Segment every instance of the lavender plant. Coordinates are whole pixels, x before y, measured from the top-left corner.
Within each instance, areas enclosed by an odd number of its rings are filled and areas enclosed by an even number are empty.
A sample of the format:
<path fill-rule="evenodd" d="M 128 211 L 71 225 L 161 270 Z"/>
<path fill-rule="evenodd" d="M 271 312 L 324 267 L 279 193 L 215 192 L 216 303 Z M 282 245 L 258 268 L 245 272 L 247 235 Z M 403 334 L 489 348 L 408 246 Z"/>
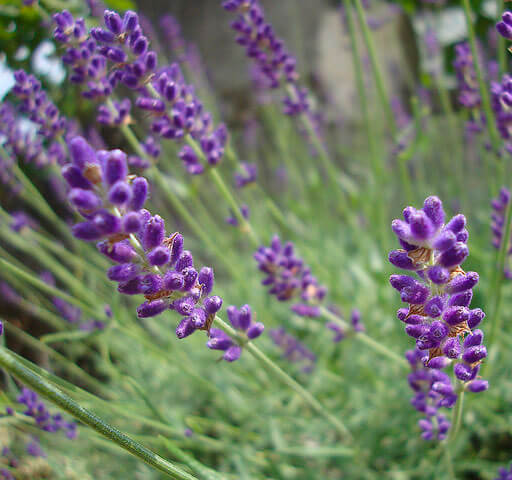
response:
<path fill-rule="evenodd" d="M 336 7 L 296 5 L 276 4 L 254 0 L 230 0 L 207 6 L 198 36 L 199 15 L 189 18 L 172 5 L 164 12 L 111 1 L 62 4 L 53 0 L 13 1 L 0 7 L 0 64 L 7 80 L 0 111 L 0 337 L 1 478 L 175 478 L 180 479 L 399 478 L 508 478 L 509 346 L 511 204 L 510 200 L 509 77 L 507 45 L 512 27 L 504 2 L 497 2 L 497 26 L 490 20 L 491 10 L 466 0 L 443 11 L 445 2 L 378 2 L 343 0 L 343 23 Z M 322 45 L 351 50 L 339 58 L 318 50 L 317 36 L 300 31 L 312 13 L 323 19 Z M 439 19 L 464 12 L 467 36 L 450 45 Z M 221 70 L 234 33 L 252 69 L 243 63 Z M 47 59 L 63 68 L 64 82 L 42 72 L 36 59 L 54 47 Z M 398 40 L 395 48 L 386 48 L 397 24 L 414 26 L 420 35 Z M 391 226 L 400 246 L 384 258 L 393 241 L 388 224 L 401 207 L 425 199 L 422 208 L 407 207 Z M 351 60 L 354 82 L 344 62 L 334 82 L 330 75 L 341 58 Z M 405 303 L 396 313 L 407 335 L 392 316 L 397 303 L 387 278 Z M 413 62 L 417 55 L 436 55 L 436 62 Z M 302 51 L 303 42 L 316 49 L 314 56 Z M 500 35 L 487 43 L 489 26 Z"/>

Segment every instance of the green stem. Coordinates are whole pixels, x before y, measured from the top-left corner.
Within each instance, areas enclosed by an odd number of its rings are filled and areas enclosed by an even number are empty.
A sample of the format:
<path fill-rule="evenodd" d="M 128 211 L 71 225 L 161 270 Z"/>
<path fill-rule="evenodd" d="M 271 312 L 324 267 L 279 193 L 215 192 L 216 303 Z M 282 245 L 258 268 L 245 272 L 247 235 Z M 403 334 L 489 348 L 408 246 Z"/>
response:
<path fill-rule="evenodd" d="M 372 34 L 367 24 L 367 21 L 361 0 L 354 0 L 359 23 L 362 30 L 364 40 L 367 48 L 375 79 L 378 94 L 385 118 L 394 136 L 397 132 L 397 127 L 395 118 L 392 111 L 388 95 L 384 85 L 383 76 L 378 62 Z"/>
<path fill-rule="evenodd" d="M 456 438 L 461 426 L 464 400 L 464 392 L 459 380 L 458 385 L 460 389 L 453 413 L 452 412 L 451 426 L 449 434 L 446 443 L 447 448 L 452 445 Z"/>
<path fill-rule="evenodd" d="M 491 143 L 497 151 L 501 143 L 496 127 L 494 113 L 491 107 L 488 87 L 485 82 L 479 59 L 476 41 L 476 37 L 473 25 L 471 5 L 469 0 L 463 0 L 464 11 L 468 33 L 469 41 L 471 48 L 474 68 L 479 87 L 482 105 L 486 118 L 486 123 Z M 499 164 L 503 164 L 502 160 Z"/>
<path fill-rule="evenodd" d="M 375 340 L 363 332 L 354 332 L 354 338 L 368 346 L 377 352 L 393 360 L 397 364 L 405 368 L 409 368 L 409 364 L 403 357 L 388 349 L 386 346 Z M 348 323 L 324 307 L 320 307 L 321 315 L 331 321 L 338 324 L 342 328 L 345 330 L 351 329 Z"/>
<path fill-rule="evenodd" d="M 4 348 L 0 348 L 0 365 L 37 393 L 49 400 L 77 419 L 92 428 L 103 436 L 156 469 L 166 474 L 170 477 L 181 480 L 198 480 L 177 466 L 161 457 L 126 435 L 77 403 L 55 386 L 32 372 L 11 355 L 10 351 Z"/>
<path fill-rule="evenodd" d="M 229 189 L 216 168 L 209 169 L 209 173 L 219 191 L 230 206 L 242 229 L 248 233 L 252 243 L 256 247 L 260 245 L 261 243 L 257 235 L 248 221 L 241 215 L 240 207 Z"/>
<path fill-rule="evenodd" d="M 115 396 L 110 390 L 106 389 L 104 385 L 95 378 L 90 375 L 64 356 L 25 332 L 9 322 L 8 326 L 6 329 L 7 334 L 12 334 L 27 345 L 40 351 L 55 359 L 59 364 L 71 374 L 108 398 L 115 398 Z"/>
<path fill-rule="evenodd" d="M 93 308 L 72 296 L 56 288 L 49 285 L 34 275 L 25 271 L 2 258 L 0 258 L 0 265 L 15 275 L 35 286 L 41 290 L 53 296 L 59 297 L 63 299 L 67 302 L 79 307 L 85 312 L 92 315 L 95 318 L 104 320 L 108 323 L 109 320 L 104 313 L 100 313 Z"/>
<path fill-rule="evenodd" d="M 257 347 L 252 342 L 248 342 L 243 347 L 251 354 L 271 373 L 282 382 L 289 387 L 299 395 L 305 403 L 312 407 L 316 412 L 328 420 L 338 431 L 341 435 L 351 440 L 352 437 L 349 431 L 342 421 L 328 411 L 315 397 L 284 371 L 269 358 Z M 236 338 L 239 337 L 238 333 L 218 316 L 214 319 L 223 329 Z"/>

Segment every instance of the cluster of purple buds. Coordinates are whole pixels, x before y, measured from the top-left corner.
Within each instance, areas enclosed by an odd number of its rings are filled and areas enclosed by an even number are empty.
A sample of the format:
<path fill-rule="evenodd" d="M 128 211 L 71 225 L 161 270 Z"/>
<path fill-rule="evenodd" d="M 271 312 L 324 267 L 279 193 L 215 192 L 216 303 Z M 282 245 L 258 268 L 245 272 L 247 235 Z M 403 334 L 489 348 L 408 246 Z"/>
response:
<path fill-rule="evenodd" d="M 72 439 L 76 438 L 77 432 L 76 423 L 72 422 L 68 422 L 64 420 L 61 414 L 51 414 L 43 401 L 39 399 L 37 394 L 27 388 L 23 388 L 22 392 L 17 399 L 19 403 L 25 405 L 26 409 L 23 413 L 28 416 L 33 417 L 38 427 L 47 432 L 54 433 L 58 431 L 62 431 L 65 432 L 67 438 Z"/>
<path fill-rule="evenodd" d="M 512 480 L 512 464 L 508 469 L 504 467 L 499 468 L 498 472 L 498 476 L 493 480 Z"/>
<path fill-rule="evenodd" d="M 43 457 L 43 458 L 47 456 L 45 452 L 43 450 L 40 443 L 38 438 L 36 437 L 32 437 L 32 439 L 27 443 L 25 448 L 27 453 L 28 454 L 33 457 Z"/>
<path fill-rule="evenodd" d="M 451 425 L 444 414 L 438 411 L 442 408 L 452 408 L 458 398 L 454 393 L 450 378 L 446 373 L 439 370 L 427 368 L 424 365 L 427 355 L 422 351 L 418 349 L 406 351 L 405 356 L 413 370 L 408 376 L 408 381 L 410 386 L 414 393 L 411 403 L 416 410 L 425 415 L 418 423 L 422 433 L 422 438 L 426 440 L 442 440 L 446 438 L 446 435 Z"/>
<path fill-rule="evenodd" d="M 506 211 L 511 199 L 510 191 L 504 187 L 500 191 L 499 196 L 491 201 L 491 205 L 493 210 L 491 227 L 493 235 L 492 243 L 493 247 L 500 250 L 503 239 L 503 232 L 506 216 Z M 504 274 L 507 279 L 512 279 L 512 270 L 505 264 Z M 509 245 L 507 251 L 507 256 L 512 255 L 512 245 Z"/>
<path fill-rule="evenodd" d="M 73 234 L 80 239 L 98 242 L 99 251 L 118 264 L 108 269 L 107 275 L 109 279 L 118 283 L 118 292 L 129 295 L 143 294 L 147 300 L 136 309 L 140 318 L 153 317 L 171 308 L 184 317 L 176 329 L 177 338 L 185 338 L 198 329 L 209 331 L 213 319 L 222 306 L 222 298 L 209 295 L 213 289 L 214 276 L 212 268 L 204 267 L 198 272 L 195 268 L 192 254 L 184 248 L 183 236 L 177 232 L 170 236 L 166 235 L 164 220 L 158 215 L 152 216 L 150 212 L 142 208 L 148 194 L 148 183 L 145 178 L 128 175 L 127 156 L 120 150 L 95 152 L 82 137 L 76 137 L 68 143 L 72 162 L 63 168 L 63 175 L 71 187 L 69 199 L 86 220 L 73 226 Z"/>
<path fill-rule="evenodd" d="M 258 173 L 258 169 L 257 164 L 253 163 L 241 162 L 240 165 L 242 172 L 235 172 L 233 176 L 236 188 L 243 188 L 251 184 L 256 182 Z"/>
<path fill-rule="evenodd" d="M 26 230 L 31 229 L 35 229 L 39 226 L 37 222 L 30 216 L 26 212 L 22 211 L 16 211 L 11 214 L 11 221 L 9 226 L 14 232 L 20 233 Z"/>
<path fill-rule="evenodd" d="M 435 195 L 426 199 L 421 211 L 409 206 L 403 212 L 404 220 L 394 219 L 392 227 L 403 249 L 390 251 L 389 260 L 394 266 L 417 273 L 417 278 L 407 275 L 391 275 L 390 284 L 400 292 L 402 301 L 409 304 L 409 308 L 400 308 L 397 313 L 398 318 L 406 324 L 406 333 L 415 339 L 418 350 L 428 351 L 425 361 L 425 367 L 441 370 L 453 364 L 454 374 L 466 390 L 478 392 L 488 388 L 487 381 L 476 379 L 482 361 L 488 354 L 483 343 L 483 333 L 477 327 L 486 315 L 480 308 L 470 309 L 472 290 L 480 278 L 476 272 L 464 272 L 460 266 L 468 256 L 466 220 L 460 213 L 445 224 L 445 213 L 441 202 Z"/>
<path fill-rule="evenodd" d="M 19 70 L 14 73 L 15 84 L 12 88 L 12 92 L 21 100 L 20 110 L 27 115 L 30 120 L 39 126 L 39 133 L 46 138 L 52 139 L 64 133 L 68 127 L 66 119 L 60 115 L 58 108 L 50 101 L 45 91 L 41 88 L 41 83 L 32 75 L 27 74 L 24 70 Z"/>
<path fill-rule="evenodd" d="M 340 323 L 332 322 L 327 322 L 326 327 L 334 333 L 333 342 L 337 343 L 346 338 L 347 334 L 346 328 L 343 327 Z M 365 331 L 365 327 L 361 319 L 361 312 L 357 309 L 353 309 L 351 314 L 350 323 L 352 331 L 357 333 Z M 333 311 L 336 315 L 340 316 L 340 312 L 334 307 L 328 308 Z"/>
<path fill-rule="evenodd" d="M 265 21 L 265 15 L 259 0 L 225 0 L 222 5 L 225 10 L 237 13 L 237 17 L 231 24 L 232 29 L 237 33 L 236 42 L 245 48 L 246 54 L 255 64 L 260 72 L 267 78 L 269 88 L 278 88 L 284 85 L 289 85 L 293 87 L 293 94 L 284 99 L 285 113 L 292 115 L 298 115 L 308 110 L 307 91 L 297 85 L 299 75 L 296 68 L 296 58 L 287 51 L 282 39 L 277 37 L 271 24 Z"/>
<path fill-rule="evenodd" d="M 150 80 L 157 65 L 157 54 L 149 49 L 149 39 L 143 35 L 139 22 L 138 15 L 132 11 L 127 11 L 122 18 L 118 13 L 110 10 L 105 10 L 104 15 L 105 28 L 98 27 L 91 29 L 90 35 L 98 44 L 97 52 L 114 65 L 114 71 L 109 77 L 111 85 L 115 86 L 119 82 L 132 89 L 137 89 L 143 86 Z"/>
<path fill-rule="evenodd" d="M 97 121 L 102 124 L 111 126 L 115 126 L 126 125 L 131 123 L 131 118 L 130 113 L 131 107 L 131 103 L 129 99 L 123 99 L 121 102 L 113 101 L 112 104 L 113 108 L 112 109 L 105 105 L 100 105 L 98 109 Z"/>
<path fill-rule="evenodd" d="M 455 46 L 455 58 L 453 65 L 455 70 L 458 87 L 458 100 L 460 104 L 469 109 L 479 108 L 481 101 L 471 48 L 468 42 L 464 42 Z"/>
<path fill-rule="evenodd" d="M 43 144 L 42 140 L 35 135 L 33 130 L 29 128 L 22 128 L 21 123 L 21 118 L 15 111 L 14 107 L 8 102 L 4 101 L 0 107 L 0 133 L 4 138 L 4 148 L 8 147 L 14 156 L 21 158 L 39 168 L 51 164 L 61 164 L 65 157 L 65 152 L 61 145 L 56 141 L 51 138 L 47 148 Z M 9 175 L 9 172 L 4 172 L 4 176 Z M 39 133 L 43 133 L 42 129 Z"/>
<path fill-rule="evenodd" d="M 62 58 L 71 73 L 69 78 L 72 83 L 81 84 L 87 87 L 81 92 L 85 98 L 92 99 L 102 98 L 111 94 L 115 83 L 115 72 L 109 74 L 106 58 L 98 52 L 98 45 L 95 39 L 90 36 L 83 18 L 74 19 L 69 11 L 65 10 L 54 15 L 53 19 L 56 26 L 54 33 L 54 39 L 65 47 L 65 52 Z"/>
<path fill-rule="evenodd" d="M 204 111 L 202 104 L 195 94 L 193 86 L 186 83 L 178 63 L 174 63 L 161 71 L 152 82 L 153 90 L 145 95 L 138 97 L 136 101 L 137 107 L 150 113 L 153 117 L 151 128 L 153 133 L 165 139 L 182 140 L 188 135 L 198 142 L 200 149 L 199 153 L 189 145 L 184 145 L 179 154 L 185 168 L 189 174 L 195 175 L 203 173 L 206 166 L 202 161 L 203 155 L 209 167 L 221 163 L 228 137 L 227 129 L 223 123 L 214 128 L 211 114 Z"/>
<path fill-rule="evenodd" d="M 225 219 L 226 223 L 235 227 L 239 227 L 239 222 L 237 217 L 234 214 L 233 210 L 230 210 L 231 215 Z M 244 204 L 240 206 L 240 212 L 243 218 L 247 220 L 249 219 L 250 215 L 250 210 L 248 206 Z"/>
<path fill-rule="evenodd" d="M 264 330 L 264 325 L 260 322 L 253 322 L 253 314 L 249 305 L 244 305 L 239 309 L 234 306 L 227 307 L 227 314 L 231 325 L 245 337 L 240 344 L 236 342 L 224 331 L 213 327 L 210 332 L 210 337 L 207 343 L 207 347 L 211 349 L 224 351 L 223 359 L 229 362 L 233 362 L 240 357 L 242 350 L 243 342 L 253 340 L 261 335 Z"/>
<path fill-rule="evenodd" d="M 305 373 L 311 373 L 315 366 L 317 356 L 295 337 L 289 334 L 285 331 L 284 327 L 279 327 L 281 328 L 271 330 L 269 333 L 275 345 L 276 345 L 282 350 L 284 358 L 292 363 L 298 363 L 302 366 L 301 370 Z"/>
<path fill-rule="evenodd" d="M 502 14 L 502 20 L 496 24 L 496 29 L 500 35 L 504 37 L 505 39 L 512 40 L 512 12 L 507 11 Z"/>
<path fill-rule="evenodd" d="M 320 312 L 317 306 L 325 297 L 327 290 L 325 286 L 320 286 L 317 280 L 311 273 L 310 269 L 301 258 L 295 255 L 293 243 L 288 242 L 283 245 L 278 235 L 273 237 L 270 247 L 260 246 L 254 255 L 260 270 L 266 274 L 262 284 L 270 287 L 268 292 L 280 301 L 286 301 L 295 299 L 300 301 L 291 308 L 296 314 L 308 316 L 318 316 Z"/>
<path fill-rule="evenodd" d="M 503 139 L 509 142 L 512 138 L 512 76 L 505 74 L 502 79 L 501 83 L 496 82 L 492 82 L 491 89 L 492 107 L 494 111 L 496 120 L 496 125 Z"/>

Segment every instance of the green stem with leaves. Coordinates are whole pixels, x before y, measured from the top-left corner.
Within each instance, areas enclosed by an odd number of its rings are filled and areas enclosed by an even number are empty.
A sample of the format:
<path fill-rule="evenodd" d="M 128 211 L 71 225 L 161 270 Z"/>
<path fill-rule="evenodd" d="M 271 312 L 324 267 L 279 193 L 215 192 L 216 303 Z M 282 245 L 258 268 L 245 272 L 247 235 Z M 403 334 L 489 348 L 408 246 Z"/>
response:
<path fill-rule="evenodd" d="M 117 445 L 145 462 L 154 468 L 166 474 L 170 477 L 180 480 L 198 480 L 176 465 L 166 460 L 100 418 L 80 405 L 54 385 L 36 374 L 27 368 L 14 357 L 8 349 L 0 347 L 0 365 L 24 384 L 74 417 L 90 427 Z"/>
<path fill-rule="evenodd" d="M 392 111 L 388 95 L 385 87 L 382 73 L 379 65 L 371 31 L 368 26 L 366 17 L 361 0 L 354 0 L 359 23 L 362 31 L 364 40 L 367 48 L 374 75 L 378 95 L 386 120 L 393 135 L 397 134 L 397 127 L 395 118 Z"/>
<path fill-rule="evenodd" d="M 306 404 L 329 421 L 338 431 L 342 436 L 351 440 L 352 437 L 348 429 L 341 420 L 327 410 L 315 397 L 284 371 L 251 342 L 246 342 L 244 348 L 252 355 L 271 373 L 282 382 L 298 394 Z M 215 321 L 222 329 L 235 338 L 240 339 L 238 332 L 231 327 L 223 320 L 216 315 Z"/>

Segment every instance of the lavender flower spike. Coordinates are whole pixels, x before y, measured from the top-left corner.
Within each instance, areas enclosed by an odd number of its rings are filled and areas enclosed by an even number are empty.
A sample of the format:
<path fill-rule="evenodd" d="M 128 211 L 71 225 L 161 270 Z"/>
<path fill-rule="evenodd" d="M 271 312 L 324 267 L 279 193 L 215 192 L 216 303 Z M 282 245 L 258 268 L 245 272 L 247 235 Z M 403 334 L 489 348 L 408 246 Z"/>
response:
<path fill-rule="evenodd" d="M 409 206 L 403 211 L 404 220 L 395 219 L 392 223 L 392 228 L 403 248 L 390 253 L 390 261 L 397 267 L 416 272 L 417 278 L 410 275 L 391 275 L 390 284 L 399 291 L 403 302 L 410 304 L 407 308 L 398 310 L 398 318 L 405 323 L 405 332 L 415 339 L 417 352 L 407 356 L 415 372 L 413 376 L 431 380 L 428 388 L 446 397 L 431 405 L 432 395 L 422 389 L 423 395 L 414 406 L 423 412 L 426 408 L 423 401 L 428 399 L 430 408 L 451 407 L 457 398 L 445 373 L 440 371 L 453 364 L 454 374 L 462 383 L 464 389 L 475 393 L 489 388 L 487 382 L 476 379 L 482 361 L 488 354 L 482 343 L 484 333 L 475 328 L 485 316 L 480 309 L 471 309 L 472 289 L 480 279 L 476 272 L 464 272 L 460 266 L 469 254 L 466 243 L 468 236 L 465 217 L 459 214 L 445 223 L 445 215 L 441 201 L 436 197 L 428 197 L 421 210 Z M 434 438 L 427 424 L 422 424 L 424 428 L 424 438 Z M 427 370 L 419 369 L 420 362 Z"/>
<path fill-rule="evenodd" d="M 500 191 L 498 197 L 492 200 L 491 204 L 493 211 L 491 216 L 492 220 L 491 227 L 493 235 L 492 243 L 493 247 L 499 250 L 503 239 L 503 229 L 505 221 L 505 216 L 508 205 L 511 200 L 511 196 L 510 191 L 504 187 Z M 506 264 L 504 270 L 504 274 L 507 279 L 512 279 L 512 268 Z M 512 245 L 509 245 L 507 249 L 507 258 L 512 255 Z"/>

